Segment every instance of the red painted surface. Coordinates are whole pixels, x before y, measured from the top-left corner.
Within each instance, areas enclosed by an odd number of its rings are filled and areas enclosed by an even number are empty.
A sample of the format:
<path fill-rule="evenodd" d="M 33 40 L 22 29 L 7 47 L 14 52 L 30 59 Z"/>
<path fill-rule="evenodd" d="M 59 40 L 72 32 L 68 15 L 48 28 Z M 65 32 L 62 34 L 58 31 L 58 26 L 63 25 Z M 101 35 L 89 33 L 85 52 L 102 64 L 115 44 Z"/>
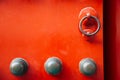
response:
<path fill-rule="evenodd" d="M 103 16 L 102 13 L 103 9 L 102 8 L 103 4 L 102 0 L 48 0 L 6 0 L 0 1 L 0 80 L 103 80 L 103 25 L 102 20 Z M 101 28 L 99 32 L 97 33 L 92 42 L 86 41 L 82 36 L 78 28 L 79 21 L 78 17 L 81 9 L 88 6 L 92 7 L 97 11 L 101 24 Z M 29 67 L 28 72 L 24 75 L 19 77 L 14 75 L 10 73 L 9 68 L 10 63 L 12 59 L 17 58 L 15 57 L 20 57 L 25 59 L 29 62 Z M 58 57 L 62 60 L 63 64 L 63 68 L 62 72 L 58 75 L 56 76 L 52 76 L 47 74 L 44 69 L 44 63 L 47 59 L 47 58 L 51 57 L 54 56 Z M 88 57 L 94 59 L 97 65 L 97 72 L 92 76 L 86 76 L 80 73 L 79 70 L 78 65 L 80 60 Z"/>
<path fill-rule="evenodd" d="M 118 0 L 109 0 L 109 2 L 107 1 L 105 1 L 105 5 L 106 5 L 104 9 L 105 9 L 104 14 L 105 14 L 104 17 L 105 20 L 104 21 L 105 27 L 104 32 L 105 38 L 104 36 L 105 42 L 105 47 L 104 45 L 105 54 L 104 52 L 105 56 L 105 80 L 120 80 L 120 1 Z"/>
<path fill-rule="evenodd" d="M 117 1 L 117 14 L 116 19 L 117 17 L 116 23 L 117 29 L 116 42 L 117 40 L 116 47 L 117 51 L 116 49 L 117 56 L 116 58 L 117 60 L 117 73 L 116 77 L 117 75 L 116 80 L 119 80 L 120 78 L 120 1 L 118 0 Z"/>

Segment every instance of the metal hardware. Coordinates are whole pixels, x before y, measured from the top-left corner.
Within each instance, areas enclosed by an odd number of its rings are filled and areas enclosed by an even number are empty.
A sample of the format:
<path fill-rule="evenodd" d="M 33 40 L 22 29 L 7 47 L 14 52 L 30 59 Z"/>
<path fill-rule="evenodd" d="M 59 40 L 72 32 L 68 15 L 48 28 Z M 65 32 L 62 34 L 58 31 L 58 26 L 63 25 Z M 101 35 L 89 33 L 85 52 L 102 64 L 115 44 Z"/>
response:
<path fill-rule="evenodd" d="M 11 73 L 17 76 L 21 76 L 21 75 L 25 74 L 25 73 L 28 69 L 28 64 L 24 59 L 20 58 L 16 58 L 13 60 L 12 61 L 10 65 L 10 69 Z"/>
<path fill-rule="evenodd" d="M 98 18 L 94 16 L 91 15 L 87 15 L 85 16 L 80 20 L 79 24 L 79 28 L 82 33 L 87 36 L 92 36 L 96 34 L 100 29 L 100 22 Z M 83 30 L 82 25 L 83 21 L 88 18 L 90 17 L 96 20 L 97 24 L 98 25 L 96 30 L 94 32 L 90 33 Z"/>
<path fill-rule="evenodd" d="M 52 58 L 48 58 L 44 65 L 45 70 L 48 74 L 55 75 L 59 74 L 61 72 L 62 68 L 62 62 L 59 58 L 55 57 L 50 57 Z"/>
<path fill-rule="evenodd" d="M 87 76 L 92 75 L 96 72 L 96 64 L 93 60 L 89 58 L 84 58 L 86 59 L 81 60 L 79 64 L 79 68 L 80 72 L 84 74 L 85 75 L 89 75 Z"/>

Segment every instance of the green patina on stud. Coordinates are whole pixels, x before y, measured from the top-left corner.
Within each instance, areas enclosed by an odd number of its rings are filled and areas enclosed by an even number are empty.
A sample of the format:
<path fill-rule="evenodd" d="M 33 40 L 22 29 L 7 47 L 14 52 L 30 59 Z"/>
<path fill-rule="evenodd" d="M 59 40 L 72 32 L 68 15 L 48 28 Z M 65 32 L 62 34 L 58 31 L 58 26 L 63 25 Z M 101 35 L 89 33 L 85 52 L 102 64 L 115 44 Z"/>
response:
<path fill-rule="evenodd" d="M 96 70 L 96 64 L 93 60 L 89 58 L 84 58 L 86 59 L 81 60 L 79 64 L 79 68 L 80 72 L 84 74 L 85 75 L 89 76 L 95 74 Z"/>
<path fill-rule="evenodd" d="M 28 64 L 27 63 L 24 59 L 20 58 L 16 58 L 13 60 L 12 61 L 10 65 L 10 72 L 15 75 L 17 76 L 21 76 L 21 75 L 25 74 L 28 68 Z"/>
<path fill-rule="evenodd" d="M 55 57 L 50 57 L 52 58 L 48 58 L 44 65 L 45 69 L 45 70 L 48 74 L 55 75 L 59 74 L 61 72 L 62 68 L 62 63 L 60 59 Z"/>

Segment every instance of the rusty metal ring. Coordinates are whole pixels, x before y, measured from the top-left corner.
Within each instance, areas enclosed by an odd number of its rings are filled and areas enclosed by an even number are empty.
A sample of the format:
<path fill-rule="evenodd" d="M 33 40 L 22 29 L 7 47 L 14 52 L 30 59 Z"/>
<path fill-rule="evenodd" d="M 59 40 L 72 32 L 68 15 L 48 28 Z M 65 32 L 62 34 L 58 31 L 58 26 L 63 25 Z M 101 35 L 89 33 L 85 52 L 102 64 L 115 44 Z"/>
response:
<path fill-rule="evenodd" d="M 91 16 L 85 16 L 80 20 L 79 24 L 79 28 L 82 33 L 87 36 L 92 36 L 96 34 L 100 29 L 100 22 L 98 18 L 94 16 L 90 15 Z M 87 18 L 90 17 L 96 20 L 96 21 L 98 25 L 96 31 L 95 31 L 91 33 L 86 33 L 82 28 L 82 24 L 85 19 Z"/>

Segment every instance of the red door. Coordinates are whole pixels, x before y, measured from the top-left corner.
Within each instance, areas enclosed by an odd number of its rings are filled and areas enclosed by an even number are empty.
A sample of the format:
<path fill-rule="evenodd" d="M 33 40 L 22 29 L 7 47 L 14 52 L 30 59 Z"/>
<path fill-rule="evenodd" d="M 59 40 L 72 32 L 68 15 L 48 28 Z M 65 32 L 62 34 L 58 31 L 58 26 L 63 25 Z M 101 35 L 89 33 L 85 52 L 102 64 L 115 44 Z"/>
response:
<path fill-rule="evenodd" d="M 104 80 L 103 77 L 103 41 L 103 13 L 102 15 L 103 9 L 103 0 L 0 0 L 0 80 Z"/>

